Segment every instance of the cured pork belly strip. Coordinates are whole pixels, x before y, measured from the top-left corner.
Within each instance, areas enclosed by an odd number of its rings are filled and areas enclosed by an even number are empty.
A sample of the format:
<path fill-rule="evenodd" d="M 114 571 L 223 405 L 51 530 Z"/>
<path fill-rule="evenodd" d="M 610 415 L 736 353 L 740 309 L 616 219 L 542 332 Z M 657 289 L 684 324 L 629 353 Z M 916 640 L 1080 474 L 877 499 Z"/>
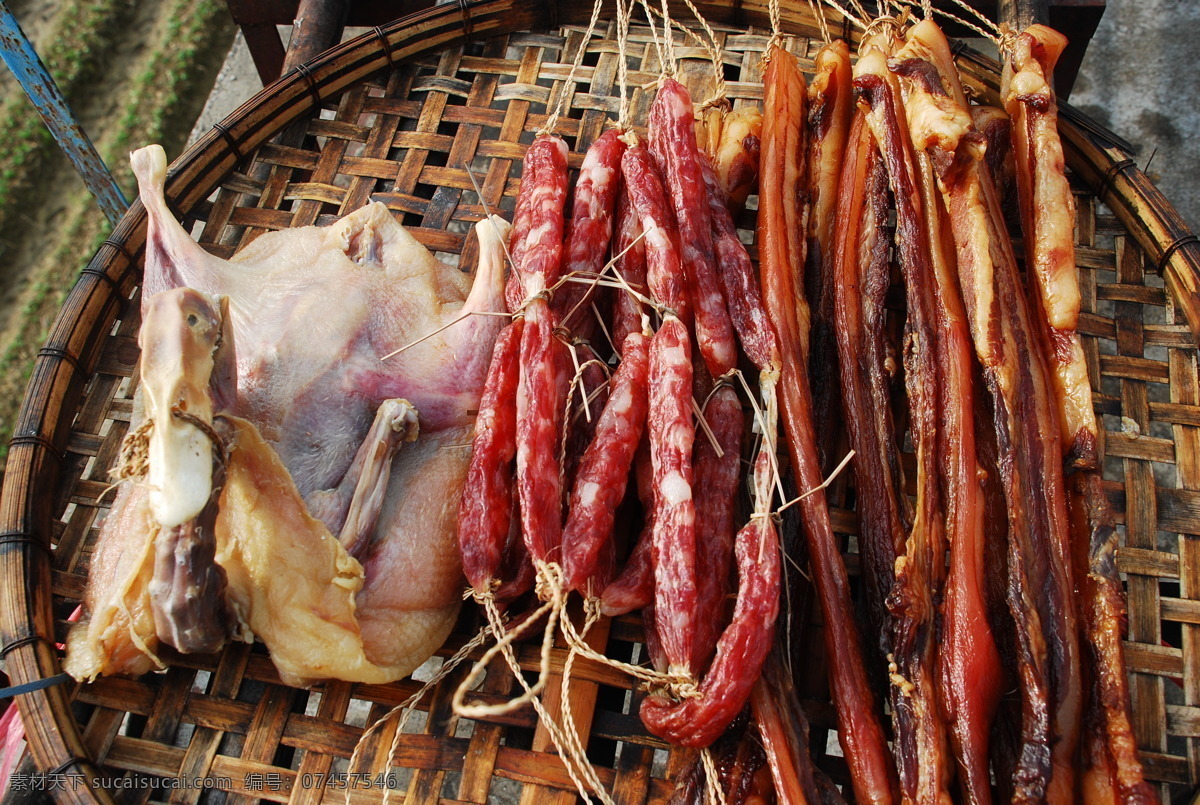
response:
<path fill-rule="evenodd" d="M 823 803 L 833 805 L 844 802 L 841 794 L 827 777 L 811 760 L 809 724 L 783 660 L 784 655 L 779 643 L 764 664 L 762 676 L 755 685 L 750 704 L 780 802 L 796 805 Z"/>
<path fill-rule="evenodd" d="M 718 178 L 718 184 L 732 213 L 743 209 L 749 194 L 757 188 L 762 119 L 762 111 L 756 106 L 745 106 L 731 111 L 718 104 L 704 110 L 702 119 L 697 128 L 697 144 L 710 157 Z"/>
<path fill-rule="evenodd" d="M 808 89 L 808 131 L 807 246 L 805 276 L 805 290 L 812 317 L 808 365 L 813 399 L 814 421 L 822 472 L 828 474 L 834 468 L 838 417 L 840 407 L 837 342 L 834 334 L 833 261 L 834 234 L 839 206 L 838 184 L 854 103 L 849 48 L 840 40 L 823 46 L 815 58 L 816 73 Z"/>
<path fill-rule="evenodd" d="M 902 796 L 908 801 L 930 803 L 946 800 L 953 769 L 948 752 L 946 731 L 939 708 L 935 660 L 937 610 L 933 597 L 942 590 L 946 545 L 942 477 L 944 440 L 962 437 L 963 422 L 970 411 L 959 411 L 954 431 L 947 427 L 943 406 L 961 406 L 961 399 L 945 398 L 948 378 L 944 370 L 944 334 L 939 326 L 939 288 L 937 263 L 943 259 L 936 210 L 928 210 L 919 174 L 921 170 L 909 134 L 897 79 L 888 70 L 887 58 L 881 49 L 864 49 L 856 65 L 854 83 L 869 106 L 866 120 L 880 147 L 889 174 L 896 210 L 897 255 L 905 284 L 907 310 L 903 359 L 912 439 L 916 452 L 917 475 L 914 517 L 902 552 L 895 561 L 895 582 L 887 600 L 891 618 L 890 669 L 896 756 Z M 949 477 L 946 484 L 963 483 L 961 478 Z"/>
<path fill-rule="evenodd" d="M 851 447 L 855 452 L 853 464 L 859 525 L 859 544 L 869 620 L 878 637 L 879 657 L 885 657 L 889 650 L 890 617 L 885 603 L 893 585 L 895 558 L 904 551 L 905 536 L 912 521 L 911 505 L 906 492 L 898 439 L 892 413 L 890 360 L 885 299 L 891 280 L 887 228 L 889 209 L 887 173 L 861 111 L 855 118 L 842 174 L 840 215 L 834 251 L 835 318 L 839 352 L 847 358 L 841 362 L 841 383 L 844 414 Z"/>
<path fill-rule="evenodd" d="M 1009 530 L 1007 599 L 1016 630 L 1016 648 L 1022 700 L 1020 747 L 1013 776 L 1013 798 L 1020 802 L 1072 802 L 1081 699 L 1080 660 L 1059 437 L 1053 387 L 1027 306 L 996 192 L 982 160 L 982 139 L 962 120 L 967 108 L 946 48 L 934 46 L 941 34 L 924 22 L 926 27 L 912 36 L 914 64 L 907 66 L 913 92 L 924 90 L 921 119 L 934 163 L 944 167 L 940 177 L 956 247 L 959 279 L 974 346 L 992 402 L 1000 474 L 1007 505 Z"/>
<path fill-rule="evenodd" d="M 1074 250 L 1075 203 L 1065 172 L 1063 150 L 1057 131 L 1057 107 L 1051 84 L 1054 66 L 1067 40 L 1053 29 L 1035 24 L 1015 38 L 1012 52 L 1004 65 L 1001 92 L 1004 106 L 1010 117 L 1017 190 L 1023 229 L 1031 311 L 1046 347 L 1056 394 L 1056 414 L 1062 429 L 1062 441 L 1070 465 L 1090 469 L 1097 463 L 1097 428 L 1084 354 L 1077 330 L 1080 296 Z"/>
<path fill-rule="evenodd" d="M 912 139 L 916 148 L 920 182 L 935 269 L 941 378 L 941 443 L 946 499 L 946 533 L 951 555 L 942 608 L 943 638 L 939 662 L 939 696 L 948 721 L 952 746 L 962 772 L 960 785 L 968 802 L 990 802 L 988 751 L 990 730 L 1001 691 L 1000 657 L 988 622 L 984 567 L 985 536 L 981 471 L 976 452 L 974 371 L 969 326 L 960 295 L 950 221 L 937 180 L 935 164 L 945 165 L 961 134 L 969 130 L 972 122 L 963 98 L 946 91 L 937 63 L 952 73 L 953 69 L 948 42 L 934 22 L 927 19 L 911 29 L 891 68 L 901 76 Z"/>
<path fill-rule="evenodd" d="M 1153 786 L 1146 781 L 1132 726 L 1131 704 L 1122 643 L 1127 632 L 1125 599 L 1116 566 L 1117 535 L 1098 471 L 1085 471 L 1073 475 L 1070 501 L 1076 568 L 1081 570 L 1081 582 L 1090 676 L 1084 722 L 1083 753 L 1084 765 L 1080 782 L 1080 796 L 1085 803 L 1156 803 L 1160 800 Z"/>
<path fill-rule="evenodd" d="M 1121 639 L 1126 632 L 1123 588 L 1114 561 L 1117 539 L 1113 518 L 1100 485 L 1097 424 L 1078 326 L 1080 295 L 1074 255 L 1074 200 L 1065 174 L 1062 147 L 1058 133 L 1056 100 L 1051 84 L 1054 66 L 1067 40 L 1046 26 L 1033 25 L 1017 37 L 1003 74 L 1002 99 L 1012 121 L 1011 130 L 1018 194 L 1024 231 L 1031 306 L 1042 345 L 1054 372 L 1056 411 L 1062 426 L 1064 465 L 1077 470 L 1071 492 L 1074 571 L 1082 589 L 1084 633 L 1087 639 L 1089 676 L 1082 795 L 1090 801 L 1156 802 L 1157 794 L 1146 781 L 1132 731 L 1131 707 Z"/>
<path fill-rule="evenodd" d="M 1011 157 L 1011 122 L 1007 113 L 1003 108 L 992 106 L 970 106 L 969 109 L 975 130 L 984 137 L 985 145 L 984 160 L 998 196 L 1003 201 L 1009 198 L 1011 188 L 1014 182 L 1014 166 Z"/>
<path fill-rule="evenodd" d="M 864 667 L 860 639 L 849 594 L 847 574 L 830 523 L 817 454 L 807 370 L 808 310 L 798 286 L 799 269 L 804 263 L 804 246 L 796 200 L 802 181 L 802 148 L 805 86 L 794 57 L 778 46 L 771 50 L 764 79 L 765 95 L 761 161 L 759 226 L 760 274 L 764 302 L 780 343 L 781 359 L 780 403 L 789 456 L 801 490 L 813 492 L 799 502 L 825 625 L 825 643 L 830 669 L 830 683 L 839 718 L 839 739 L 848 763 L 856 799 L 863 804 L 893 802 L 893 774 L 891 761 Z"/>

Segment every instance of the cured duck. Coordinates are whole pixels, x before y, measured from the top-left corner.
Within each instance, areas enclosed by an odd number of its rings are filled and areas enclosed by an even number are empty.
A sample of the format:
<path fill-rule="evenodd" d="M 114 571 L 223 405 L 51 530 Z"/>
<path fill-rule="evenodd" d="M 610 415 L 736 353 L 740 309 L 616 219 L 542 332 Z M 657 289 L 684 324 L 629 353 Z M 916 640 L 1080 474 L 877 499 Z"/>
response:
<path fill-rule="evenodd" d="M 139 392 L 123 483 L 101 533 L 89 580 L 84 619 L 69 633 L 66 669 L 79 680 L 112 673 L 139 674 L 153 668 L 163 643 L 183 652 L 216 650 L 227 639 L 264 640 L 285 683 L 301 685 L 324 677 L 378 683 L 404 677 L 440 646 L 453 625 L 461 600 L 461 569 L 455 549 L 458 500 L 467 469 L 473 421 L 501 317 L 471 314 L 503 310 L 503 246 L 509 225 L 495 216 L 477 225 L 480 260 L 474 277 L 435 258 L 376 202 L 327 227 L 305 227 L 263 234 L 228 262 L 206 253 L 173 218 L 162 195 L 167 163 L 162 149 L 153 145 L 132 155 L 148 219 Z"/>

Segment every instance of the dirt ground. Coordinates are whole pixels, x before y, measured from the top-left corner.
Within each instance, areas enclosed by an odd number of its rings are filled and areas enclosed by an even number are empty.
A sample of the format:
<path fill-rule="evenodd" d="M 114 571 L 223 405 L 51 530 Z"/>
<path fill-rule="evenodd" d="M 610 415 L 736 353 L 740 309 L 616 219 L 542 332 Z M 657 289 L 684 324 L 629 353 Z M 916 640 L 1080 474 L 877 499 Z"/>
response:
<path fill-rule="evenodd" d="M 133 180 L 126 163 L 126 152 L 148 142 L 161 142 L 172 159 L 180 153 L 201 110 L 236 32 L 222 0 L 14 0 L 8 5 L 56 78 L 80 122 L 129 199 L 133 198 Z M 74 278 L 109 231 L 109 225 L 72 167 L 47 135 L 14 79 L 5 69 L 0 76 L 0 443 L 6 445 L 34 356 Z"/>

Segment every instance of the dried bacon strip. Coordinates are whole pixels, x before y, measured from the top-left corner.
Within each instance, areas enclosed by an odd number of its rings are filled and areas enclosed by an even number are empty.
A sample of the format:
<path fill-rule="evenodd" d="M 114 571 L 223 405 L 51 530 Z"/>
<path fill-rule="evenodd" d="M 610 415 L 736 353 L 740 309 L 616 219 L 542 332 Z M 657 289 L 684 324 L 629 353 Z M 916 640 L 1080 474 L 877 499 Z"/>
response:
<path fill-rule="evenodd" d="M 976 160 L 958 163 L 943 177 L 959 256 L 959 272 L 974 343 L 993 403 L 1000 475 L 1004 487 L 1009 519 L 1008 598 L 1016 629 L 1017 658 L 1022 688 L 1021 748 L 1014 780 L 1016 795 L 1035 800 L 1043 799 L 1051 773 L 1051 749 L 1058 731 L 1051 719 L 1055 706 L 1054 676 L 1076 686 L 1072 696 L 1079 697 L 1076 630 L 1070 587 L 1064 581 L 1065 564 L 1050 544 L 1066 539 L 1058 431 L 1049 400 L 1051 392 L 1044 362 L 1038 352 L 1021 289 L 1019 274 L 993 188 Z"/>
<path fill-rule="evenodd" d="M 732 329 L 716 272 L 711 233 L 711 223 L 701 165 L 703 159 L 696 146 L 693 109 L 690 95 L 682 84 L 669 77 L 661 81 L 652 109 L 649 130 L 651 152 L 665 181 L 673 207 L 679 236 L 680 255 L 694 309 L 696 341 L 709 372 L 718 378 L 737 366 L 737 354 Z"/>
<path fill-rule="evenodd" d="M 806 259 L 806 242 L 801 236 L 804 230 L 799 203 L 805 169 L 804 128 L 806 91 L 804 80 L 792 55 L 777 47 L 772 50 L 764 78 L 765 101 L 760 158 L 760 201 L 758 227 L 760 258 L 759 267 L 763 299 L 786 361 L 788 351 L 797 351 L 807 363 L 810 313 L 796 275 Z M 783 413 L 786 425 L 789 410 L 785 404 Z"/>
<path fill-rule="evenodd" d="M 859 543 L 868 614 L 880 641 L 881 658 L 888 653 L 890 624 L 886 601 L 893 585 L 895 557 L 904 553 L 905 536 L 913 518 L 905 487 L 898 438 L 891 405 L 891 377 L 885 299 L 891 280 L 887 226 L 889 207 L 887 173 L 862 112 L 855 116 L 841 179 L 841 212 L 833 251 L 836 331 L 839 352 L 847 358 L 841 362 L 842 399 L 850 446 L 855 452 L 853 467 L 860 528 Z"/>
<path fill-rule="evenodd" d="M 764 664 L 763 672 L 752 693 L 751 708 L 767 758 L 777 794 L 782 802 L 798 805 L 822 803 L 832 805 L 845 802 L 832 783 L 812 762 L 810 747 L 809 722 L 803 710 L 788 671 L 783 664 L 781 646 L 777 645 Z"/>
<path fill-rule="evenodd" d="M 942 706 L 949 723 L 952 744 L 962 772 L 961 786 L 969 802 L 990 802 L 988 759 L 989 735 L 1001 692 L 1001 673 L 998 650 L 988 624 L 985 560 L 984 505 L 976 447 L 974 374 L 969 326 L 959 290 L 957 270 L 945 259 L 935 261 L 945 403 L 941 406 L 946 497 L 946 529 L 951 555 L 943 605 L 943 635 L 939 674 Z M 930 243 L 941 244 L 950 225 L 933 164 L 946 165 L 958 141 L 973 124 L 964 103 L 944 87 L 955 82 L 948 40 L 932 20 L 925 20 L 909 31 L 908 41 L 891 67 L 903 80 L 913 142 L 918 148 L 919 179 L 926 210 L 937 210 L 937 222 L 930 232 Z"/>
<path fill-rule="evenodd" d="M 486 593 L 501 577 L 501 562 L 513 515 L 513 462 L 516 452 L 516 401 L 523 319 L 517 319 L 507 326 L 496 339 L 492 360 L 481 397 L 469 465 L 459 512 L 459 543 L 464 572 L 476 595 Z"/>
<path fill-rule="evenodd" d="M 812 314 L 808 366 L 813 399 L 814 421 L 822 470 L 826 474 L 833 469 L 840 404 L 837 344 L 834 331 L 833 268 L 832 250 L 839 207 L 838 183 L 854 104 L 849 48 L 839 39 L 822 47 L 815 58 L 816 74 L 809 86 L 808 111 L 807 251 L 805 273 L 805 292 Z"/>
<path fill-rule="evenodd" d="M 956 244 L 960 284 L 973 341 L 991 399 L 1000 474 L 1008 510 L 1008 605 L 1013 617 L 1018 668 L 1021 684 L 1021 736 L 1013 779 L 1014 797 L 1023 801 L 1072 802 L 1081 695 L 1077 615 L 1074 600 L 1058 426 L 1052 402 L 1053 390 L 1047 368 L 1039 350 L 996 192 L 981 159 L 982 137 L 969 133 L 958 138 L 954 160 L 940 176 Z M 940 69 L 943 85 L 950 85 L 957 105 L 966 107 L 951 70 Z"/>
<path fill-rule="evenodd" d="M 739 716 L 709 751 L 716 771 L 716 787 L 721 790 L 725 805 L 761 805 L 777 801 L 763 751 L 747 718 Z M 708 780 L 703 757 L 698 753 L 692 753 L 692 757 L 675 778 L 675 789 L 666 805 L 704 805 L 713 801 L 708 791 L 713 782 Z"/>
<path fill-rule="evenodd" d="M 947 499 L 946 525 L 951 554 L 943 606 L 943 649 L 940 661 L 940 693 L 961 775 L 962 788 L 969 802 L 989 802 L 988 742 L 1002 684 L 998 650 L 988 625 L 987 589 L 984 573 L 985 553 L 983 489 L 979 483 L 980 465 L 976 453 L 973 377 L 969 331 L 954 269 L 944 261 L 937 261 L 938 302 L 946 396 L 955 403 L 942 405 Z M 931 19 L 910 29 L 907 43 L 891 66 L 903 78 L 912 139 L 918 149 L 919 177 L 926 209 L 938 209 L 938 220 L 930 232 L 930 243 L 943 243 L 949 222 L 935 173 L 944 169 L 958 143 L 972 124 L 954 72 L 948 41 Z"/>
<path fill-rule="evenodd" d="M 1062 430 L 1062 440 L 1071 465 L 1086 468 L 1097 466 L 1098 435 L 1086 364 L 1077 327 L 1080 305 L 1080 293 L 1074 255 L 1074 199 L 1065 175 L 1063 149 L 1057 131 L 1057 105 L 1050 83 L 1055 64 L 1066 43 L 1066 38 L 1050 28 L 1036 24 L 1017 36 L 1004 70 L 1001 91 L 1005 109 L 1010 116 L 1017 189 L 1023 228 L 1032 312 L 1046 342 Z"/>
<path fill-rule="evenodd" d="M 567 147 L 560 138 L 545 136 L 537 138 L 527 151 L 523 165 L 522 195 L 528 194 L 529 223 L 517 268 L 526 296 L 520 354 L 521 370 L 517 398 L 517 483 L 523 537 L 534 562 L 545 561 L 560 542 L 562 525 L 562 484 L 557 459 L 563 414 L 562 385 L 554 333 L 556 322 L 543 292 L 559 278 L 563 238 L 563 213 L 567 184 Z"/>
<path fill-rule="evenodd" d="M 640 332 L 632 332 L 622 343 L 622 360 L 611 380 L 608 401 L 599 417 L 595 433 L 581 461 L 569 500 L 569 513 L 563 532 L 563 568 L 565 589 L 578 589 L 595 573 L 602 550 L 610 542 L 616 510 L 624 495 L 629 469 L 643 432 L 647 406 L 646 386 L 648 375 L 648 338 Z"/>
<path fill-rule="evenodd" d="M 938 708 L 935 660 L 937 610 L 933 597 L 941 590 L 946 547 L 941 480 L 942 443 L 962 435 L 943 429 L 941 406 L 954 406 L 959 412 L 959 424 L 970 417 L 970 409 L 962 409 L 963 401 L 950 396 L 960 389 L 948 389 L 940 363 L 946 356 L 938 324 L 937 296 L 940 291 L 932 248 L 941 246 L 937 223 L 938 211 L 926 209 L 916 160 L 896 79 L 889 72 L 885 55 L 877 49 L 863 53 L 856 64 L 854 84 L 870 108 L 865 118 L 880 146 L 895 198 L 897 255 L 905 282 L 907 312 L 905 327 L 904 369 L 912 440 L 916 449 L 917 485 L 914 516 L 903 554 L 896 558 L 894 586 L 888 601 L 892 617 L 891 652 L 893 720 L 896 726 L 895 748 L 901 791 L 906 800 L 932 802 L 949 797 L 948 787 L 953 774 L 945 727 Z M 961 479 L 947 478 L 947 483 L 961 483 Z M 950 399 L 938 399 L 946 391 Z"/>
<path fill-rule="evenodd" d="M 1011 187 L 1015 182 L 1013 161 L 1010 157 L 1011 149 L 1011 122 L 1007 114 L 1002 108 L 991 106 L 971 106 L 969 110 L 974 127 L 978 133 L 984 137 L 985 145 L 984 161 L 1001 200 L 1008 199 Z"/>
<path fill-rule="evenodd" d="M 1153 786 L 1146 781 L 1133 730 L 1129 692 L 1122 644 L 1126 633 L 1126 608 L 1115 560 L 1118 540 L 1113 518 L 1097 472 L 1084 472 L 1074 475 L 1074 489 L 1070 500 L 1077 569 L 1084 568 L 1088 571 L 1082 574 L 1084 617 L 1091 673 L 1084 753 L 1085 764 L 1080 786 L 1087 802 L 1088 789 L 1097 786 L 1111 791 L 1110 800 L 1126 803 L 1156 803 L 1160 800 Z"/>
<path fill-rule="evenodd" d="M 705 122 L 709 124 L 710 136 L 703 148 L 709 156 L 716 171 L 723 196 L 727 196 L 730 211 L 739 211 L 744 208 L 748 196 L 757 186 L 761 138 L 762 114 L 758 106 L 744 106 L 731 111 L 715 106 L 706 111 Z M 719 117 L 720 123 L 716 138 L 712 136 L 712 120 Z"/>
<path fill-rule="evenodd" d="M 796 287 L 797 272 L 805 258 L 795 201 L 800 188 L 804 84 L 794 57 L 779 47 L 772 48 L 764 80 L 766 97 L 762 138 L 759 223 L 760 271 L 764 303 L 780 342 L 782 362 L 780 389 L 781 409 L 789 453 L 800 489 L 813 491 L 798 504 L 803 518 L 811 562 L 826 628 L 825 635 L 833 696 L 839 719 L 839 735 L 858 802 L 883 803 L 893 801 L 893 772 L 886 741 L 877 716 L 862 657 L 861 643 L 850 602 L 847 574 L 829 520 L 816 451 L 807 374 L 807 346 L 801 335 L 807 331 L 807 308 Z"/>
<path fill-rule="evenodd" d="M 1072 526 L 1074 572 L 1083 594 L 1083 624 L 1090 651 L 1087 657 L 1090 675 L 1086 718 L 1090 734 L 1084 744 L 1086 786 L 1104 778 L 1121 801 L 1156 802 L 1155 792 L 1145 781 L 1132 730 L 1131 708 L 1121 638 L 1125 630 L 1125 609 L 1122 585 L 1113 560 L 1117 540 L 1112 516 L 1100 486 L 1097 424 L 1080 336 L 1076 330 L 1080 301 L 1073 237 L 1074 201 L 1064 170 L 1062 146 L 1058 135 L 1056 100 L 1050 82 L 1054 66 L 1067 40 L 1059 33 L 1036 24 L 1017 36 L 1004 73 L 1001 93 L 1010 118 L 1016 182 L 1022 218 L 1032 316 L 1053 373 L 1055 407 L 1062 427 L 1064 463 L 1081 472 L 1075 479 Z"/>

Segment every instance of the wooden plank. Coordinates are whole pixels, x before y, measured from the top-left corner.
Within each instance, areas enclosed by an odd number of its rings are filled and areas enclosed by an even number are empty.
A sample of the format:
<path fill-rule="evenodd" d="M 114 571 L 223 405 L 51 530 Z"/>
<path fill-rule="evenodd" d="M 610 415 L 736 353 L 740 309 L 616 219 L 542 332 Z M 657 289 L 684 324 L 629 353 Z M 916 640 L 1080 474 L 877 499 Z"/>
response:
<path fill-rule="evenodd" d="M 241 757 L 243 761 L 272 764 L 289 718 L 292 704 L 297 693 L 296 689 L 275 685 L 268 685 L 264 690 L 246 734 L 246 739 L 242 748 Z M 253 805 L 254 797 L 235 794 L 229 797 L 230 805 Z M 291 787 L 294 782 L 294 773 L 289 773 L 286 790 L 279 801 L 286 801 Z M 277 773 L 281 770 L 272 766 L 272 772 Z M 265 794 L 266 798 L 273 798 Z"/>
<path fill-rule="evenodd" d="M 454 735 L 459 719 L 452 706 L 454 692 L 465 679 L 470 669 L 470 665 L 461 665 L 449 672 L 445 680 L 432 691 L 428 717 L 426 721 L 424 736 L 406 736 L 397 759 L 400 765 L 415 768 L 405 801 L 406 805 L 438 805 L 447 770 L 461 771 L 469 741 Z M 439 751 L 434 757 L 420 761 L 402 760 L 405 751 L 426 742 L 433 744 Z"/>
<path fill-rule="evenodd" d="M 1180 649 L 1167 646 L 1149 644 L 1131 641 L 1125 641 L 1123 645 L 1126 658 L 1126 663 L 1131 673 L 1137 673 L 1176 677 L 1183 673 L 1182 653 Z"/>
<path fill-rule="evenodd" d="M 1197 372 L 1195 351 L 1191 349 L 1176 349 L 1170 351 L 1168 360 L 1171 377 L 1171 403 L 1184 406 L 1200 405 L 1200 379 Z M 1191 491 L 1200 490 L 1200 427 L 1190 426 L 1180 423 L 1173 426 L 1172 431 L 1177 448 L 1177 482 L 1183 489 Z M 1191 624 L 1183 626 L 1181 643 L 1182 681 L 1185 705 L 1194 708 L 1200 705 L 1200 625 Z M 1179 539 L 1180 597 L 1200 603 L 1200 535 L 1181 533 Z M 1187 736 L 1187 758 L 1190 778 L 1196 779 L 1200 774 L 1200 735 L 1192 734 Z"/>
<path fill-rule="evenodd" d="M 242 714 L 241 719 L 233 724 L 217 726 L 196 726 L 181 763 L 180 774 L 190 779 L 199 779 L 209 776 L 219 746 L 223 738 L 235 728 L 244 728 L 250 721 L 249 705 L 245 704 L 245 708 L 237 708 Z M 209 686 L 209 696 L 213 702 L 222 701 L 237 705 L 245 703 L 230 701 L 237 695 L 252 647 L 244 643 L 228 646 L 222 654 Z M 195 789 L 178 789 L 171 792 L 170 802 L 180 805 L 196 805 L 202 792 Z M 200 703 L 194 698 L 188 709 L 195 707 Z"/>
<path fill-rule="evenodd" d="M 155 741 L 118 735 L 114 737 L 105 764 L 115 768 L 163 777 L 178 777 L 183 759 L 184 750 Z"/>
<path fill-rule="evenodd" d="M 577 737 L 585 752 L 593 718 L 599 685 L 575 672 L 584 664 L 582 658 L 577 658 L 572 664 L 568 686 L 563 683 L 568 652 L 554 651 L 550 665 L 551 672 L 542 699 L 548 717 L 560 725 L 568 737 Z M 552 786 L 531 785 L 524 788 L 520 801 L 521 805 L 574 805 L 577 797 L 573 785 L 569 791 Z M 571 748 L 557 746 L 543 718 L 534 734 L 533 749 L 540 752 L 557 751 L 571 753 Z M 608 639 L 608 619 L 601 619 L 586 635 L 585 642 L 593 649 L 603 653 Z M 581 628 L 582 616 L 577 612 L 572 614 L 564 613 L 564 617 L 573 617 L 577 628 Z"/>
<path fill-rule="evenodd" d="M 482 805 L 488 802 L 496 761 L 504 735 L 501 725 L 476 720 L 465 755 L 463 773 L 457 794 L 463 800 Z M 497 656 L 487 668 L 481 691 L 502 696 L 509 694 L 515 684 L 503 659 Z"/>
<path fill-rule="evenodd" d="M 1178 555 L 1169 552 L 1131 547 L 1120 547 L 1117 552 L 1117 566 L 1120 573 L 1135 574 L 1160 578 L 1179 578 L 1180 559 Z"/>
<path fill-rule="evenodd" d="M 297 771 L 300 784 L 293 787 L 289 801 L 290 805 L 318 805 L 324 793 L 321 786 L 307 785 L 308 780 L 326 780 L 332 769 L 335 754 L 328 751 L 319 751 L 314 747 L 313 751 L 306 751 Z M 317 710 L 316 718 L 312 719 L 315 729 L 319 729 L 322 735 L 328 736 L 330 732 L 343 729 L 353 729 L 361 736 L 361 729 L 348 727 L 344 723 L 348 711 L 353 685 L 349 683 L 337 681 L 327 681 L 321 692 L 321 701 Z M 294 723 L 292 728 L 298 728 L 300 724 Z M 324 742 L 328 746 L 328 737 Z"/>

